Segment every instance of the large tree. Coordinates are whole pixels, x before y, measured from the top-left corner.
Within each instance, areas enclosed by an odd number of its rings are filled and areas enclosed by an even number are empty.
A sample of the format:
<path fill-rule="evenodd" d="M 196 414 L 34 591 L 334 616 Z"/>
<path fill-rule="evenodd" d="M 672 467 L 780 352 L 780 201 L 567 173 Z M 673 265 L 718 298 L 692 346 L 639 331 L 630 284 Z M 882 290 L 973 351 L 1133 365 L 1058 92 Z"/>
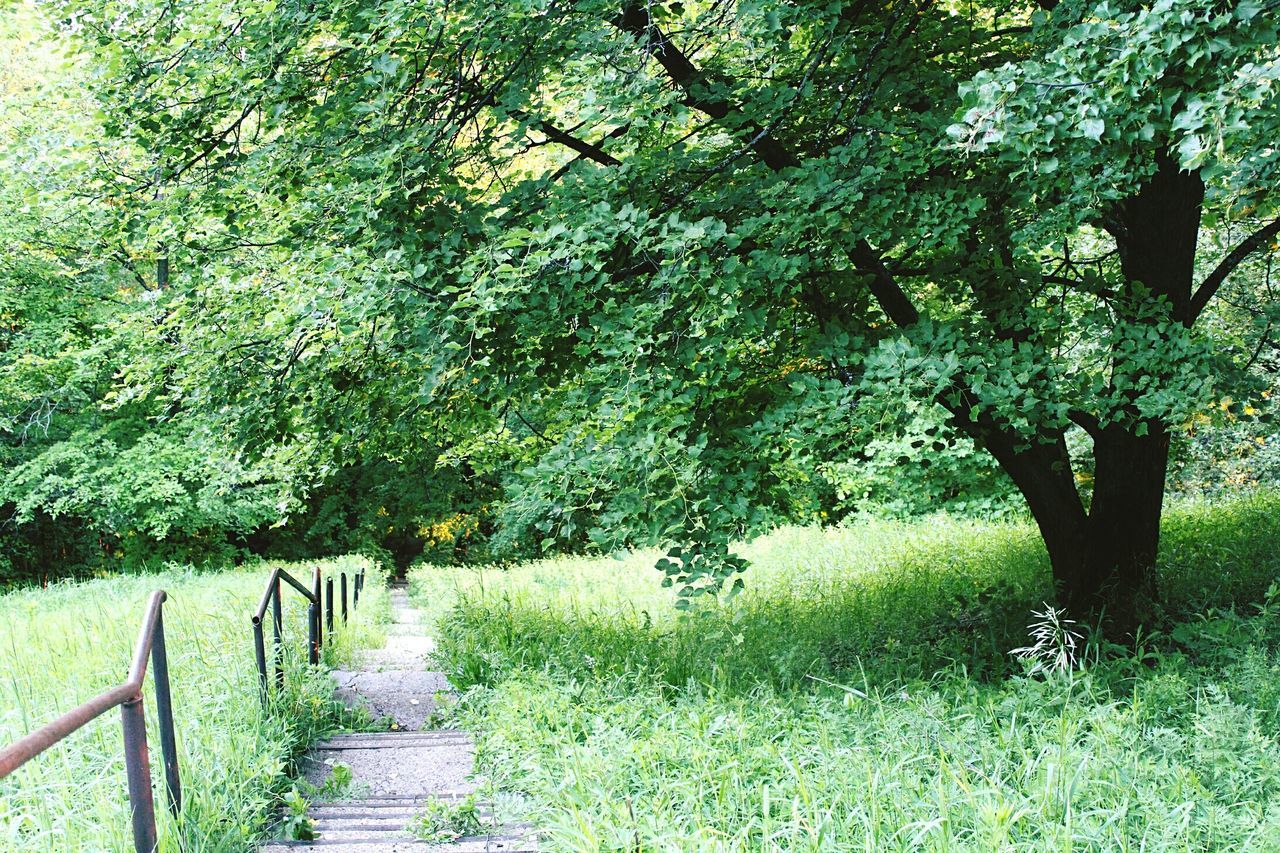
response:
<path fill-rule="evenodd" d="M 269 246 L 270 263 L 303 294 L 344 274 L 340 312 L 353 325 L 385 317 L 418 403 L 485 431 L 515 411 L 545 444 L 536 471 L 563 495 L 544 531 L 591 524 L 593 537 L 639 527 L 655 538 L 704 540 L 751 525 L 786 494 L 783 472 L 856 452 L 869 425 L 913 408 L 941 406 L 953 427 L 993 456 L 1023 495 L 1040 528 L 1063 597 L 1079 605 L 1126 601 L 1151 587 L 1171 432 L 1233 386 L 1254 342 L 1221 347 L 1204 319 L 1216 296 L 1273 247 L 1280 228 L 1280 55 L 1275 3 L 1250 0 L 972 2 L 955 0 L 761 0 L 631 3 L 626 0 L 209 2 L 75 1 L 58 9 L 97 57 L 113 130 L 162 155 L 158 168 L 124 189 L 168 199 L 163 216 L 184 297 L 200 306 L 226 279 L 227 247 Z M 222 259 L 217 282 L 201 272 L 213 257 Z"/>

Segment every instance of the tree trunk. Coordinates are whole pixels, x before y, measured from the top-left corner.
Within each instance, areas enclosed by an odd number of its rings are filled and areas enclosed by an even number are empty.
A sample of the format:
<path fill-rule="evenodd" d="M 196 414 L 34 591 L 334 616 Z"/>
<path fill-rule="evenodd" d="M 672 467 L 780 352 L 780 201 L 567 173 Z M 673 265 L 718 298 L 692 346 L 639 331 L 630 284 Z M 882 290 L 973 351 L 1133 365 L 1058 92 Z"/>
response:
<path fill-rule="evenodd" d="M 1084 553 L 1087 517 L 1076 486 L 1064 437 L 1062 433 L 1029 446 L 1017 435 L 1001 431 L 981 434 L 980 441 L 1010 477 L 1026 501 L 1038 526 L 1049 556 L 1054 580 L 1059 589 L 1075 585 Z"/>
<path fill-rule="evenodd" d="M 1170 436 L 1160 421 L 1139 419 L 1137 401 L 1122 423 L 1091 426 L 1095 467 L 1093 493 L 1087 511 L 1079 497 L 1062 436 L 1018 453 L 1007 439 L 988 442 L 988 447 L 1024 495 L 1045 539 L 1060 600 L 1078 618 L 1094 618 L 1104 611 L 1110 634 L 1127 635 L 1138 624 L 1144 600 L 1153 599 Z M 1192 288 L 1204 185 L 1198 173 L 1182 171 L 1168 151 L 1155 154 L 1156 171 L 1136 194 L 1116 205 L 1104 223 L 1116 241 L 1125 283 L 1112 306 L 1122 322 L 1154 324 L 1164 319 L 1193 323 Z M 1147 368 L 1140 365 L 1132 373 L 1143 373 Z M 1127 357 L 1115 351 L 1114 360 Z"/>
<path fill-rule="evenodd" d="M 1144 601 L 1155 594 L 1154 580 L 1170 435 L 1156 424 L 1147 424 L 1148 433 L 1142 436 L 1115 424 L 1094 432 L 1095 479 L 1092 499 L 1087 511 L 1077 489 L 1063 437 L 1028 447 L 1019 447 L 1011 437 L 1002 434 L 984 439 L 986 446 L 1015 483 L 1033 513 L 1048 553 L 1059 601 L 1075 618 L 1091 621 L 1104 613 L 1115 634 L 1131 633 Z"/>
<path fill-rule="evenodd" d="M 1109 604 L 1115 616 L 1123 622 L 1131 621 L 1132 610 L 1144 598 L 1153 598 L 1155 590 L 1154 570 L 1158 553 L 1160 527 L 1170 440 L 1168 432 L 1159 424 L 1147 423 L 1148 432 L 1142 436 L 1113 424 L 1094 435 L 1095 481 L 1087 525 L 1087 534 L 1078 587 L 1070 597 L 1078 601 L 1093 601 L 1098 605 Z"/>

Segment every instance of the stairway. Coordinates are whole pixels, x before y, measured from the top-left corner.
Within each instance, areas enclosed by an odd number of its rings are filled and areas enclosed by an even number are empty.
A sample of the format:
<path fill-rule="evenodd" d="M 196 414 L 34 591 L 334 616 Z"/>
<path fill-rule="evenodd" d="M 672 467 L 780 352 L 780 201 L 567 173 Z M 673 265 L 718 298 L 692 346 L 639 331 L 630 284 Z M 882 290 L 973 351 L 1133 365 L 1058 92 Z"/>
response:
<path fill-rule="evenodd" d="M 426 671 L 425 658 L 433 649 L 433 642 L 421 632 L 420 613 L 411 607 L 405 588 L 393 586 L 391 595 L 394 618 L 385 647 L 365 653 L 360 671 L 334 671 L 337 695 L 350 704 L 364 704 L 375 718 L 394 719 L 395 731 L 338 735 L 314 745 L 303 763 L 303 775 L 313 786 L 322 786 L 336 764 L 346 764 L 353 774 L 349 797 L 311 804 L 307 814 L 314 821 L 315 841 L 270 841 L 259 849 L 264 853 L 312 849 L 332 853 L 386 853 L 439 851 L 449 853 L 531 853 L 537 850 L 536 835 L 525 825 L 497 826 L 489 803 L 477 803 L 481 823 L 489 827 L 489 832 L 442 843 L 418 840 L 406 827 L 430 802 L 460 803 L 477 790 L 473 778 L 474 746 L 468 733 L 457 730 L 428 730 L 424 728 L 435 707 L 435 695 L 450 690 L 442 674 Z"/>

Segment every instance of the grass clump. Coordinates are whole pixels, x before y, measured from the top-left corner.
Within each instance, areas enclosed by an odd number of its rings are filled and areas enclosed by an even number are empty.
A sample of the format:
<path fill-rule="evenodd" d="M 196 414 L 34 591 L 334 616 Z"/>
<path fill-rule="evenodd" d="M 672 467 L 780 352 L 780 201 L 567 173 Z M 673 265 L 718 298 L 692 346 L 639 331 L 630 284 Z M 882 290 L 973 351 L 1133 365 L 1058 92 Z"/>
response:
<path fill-rule="evenodd" d="M 185 807 L 179 820 L 169 818 L 160 788 L 156 791 L 161 850 L 230 851 L 251 849 L 269 823 L 286 788 L 293 758 L 316 738 L 358 721 L 332 700 L 332 683 L 323 670 L 305 667 L 305 601 L 292 593 L 285 594 L 286 683 L 265 709 L 261 705 L 249 618 L 258 604 L 272 564 L 212 573 L 176 568 L 148 576 L 118 577 L 18 591 L 0 596 L 0 743 L 8 743 L 124 679 L 144 606 L 151 591 L 161 587 L 170 594 L 163 610 Z M 118 710 L 99 718 L 0 782 L 0 849 L 29 851 L 132 850 Z M 375 569 L 360 557 L 321 562 L 324 572 L 373 570 L 351 624 L 327 637 L 326 659 L 337 662 L 381 630 L 376 623 L 389 605 Z M 161 778 L 153 686 L 149 678 L 144 693 L 154 780 Z M 311 571 L 310 563 L 292 568 L 299 578 Z"/>
<path fill-rule="evenodd" d="M 914 524 L 873 521 L 837 531 L 783 530 L 750 546 L 749 586 L 733 607 L 709 607 L 690 617 L 677 616 L 647 553 L 616 559 L 550 561 L 487 571 L 421 567 L 412 574 L 413 594 L 436 603 L 441 662 L 464 692 L 459 721 L 479 733 L 479 767 L 498 787 L 518 793 L 547 850 L 1092 850 L 1279 849 L 1280 828 L 1280 592 L 1278 559 L 1266 545 L 1280 534 L 1280 499 L 1263 494 L 1215 510 L 1195 505 L 1171 511 L 1160 573 L 1169 617 L 1128 650 L 1075 639 L 1072 626 L 1044 615 L 1048 569 L 1030 524 L 934 520 Z"/>

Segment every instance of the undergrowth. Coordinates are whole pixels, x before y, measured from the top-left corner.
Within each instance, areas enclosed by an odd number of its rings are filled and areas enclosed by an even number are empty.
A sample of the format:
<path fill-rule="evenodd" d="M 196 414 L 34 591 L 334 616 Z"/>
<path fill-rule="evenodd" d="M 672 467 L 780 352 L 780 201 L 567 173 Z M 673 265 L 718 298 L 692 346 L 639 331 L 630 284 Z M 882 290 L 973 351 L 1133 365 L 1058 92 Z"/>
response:
<path fill-rule="evenodd" d="M 1089 637 L 1065 653 L 1064 623 L 1027 633 L 1049 593 L 1046 562 L 1031 525 L 934 519 L 913 523 L 869 522 L 834 531 L 785 529 L 749 546 L 748 588 L 735 602 L 678 617 L 649 555 L 547 561 L 503 569 L 416 569 L 411 592 L 438 616 L 439 661 L 464 693 L 457 719 L 478 732 L 481 771 L 524 803 L 548 850 L 1046 850 L 1278 849 L 1280 843 L 1280 574 L 1280 498 L 1264 494 L 1218 506 L 1180 506 L 1169 513 L 1159 574 L 1166 615 L 1128 648 Z"/>

